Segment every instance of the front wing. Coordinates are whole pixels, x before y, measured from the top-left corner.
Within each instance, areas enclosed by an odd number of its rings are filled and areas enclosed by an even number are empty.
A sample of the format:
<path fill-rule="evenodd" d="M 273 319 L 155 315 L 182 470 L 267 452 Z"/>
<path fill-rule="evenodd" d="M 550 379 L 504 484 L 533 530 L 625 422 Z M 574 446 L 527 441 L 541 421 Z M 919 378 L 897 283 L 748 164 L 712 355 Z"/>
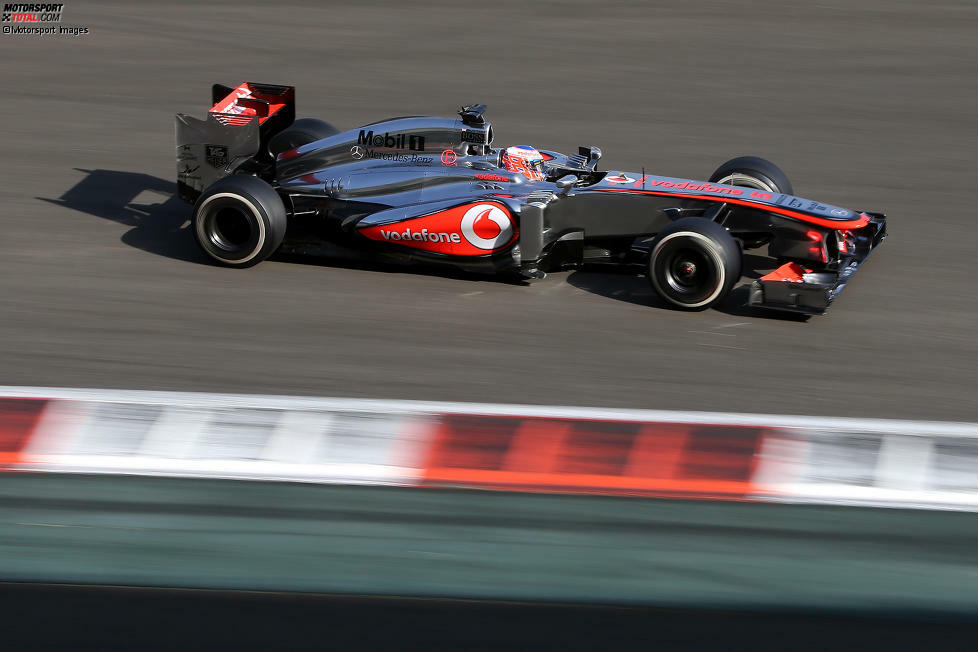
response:
<path fill-rule="evenodd" d="M 806 314 L 823 314 L 846 286 L 851 278 L 874 251 L 886 236 L 886 219 L 884 214 L 865 212 L 870 218 L 869 224 L 857 230 L 847 232 L 843 244 L 845 251 L 840 250 L 838 268 L 815 272 L 793 262 L 787 263 L 751 284 L 749 303 L 753 306 Z"/>

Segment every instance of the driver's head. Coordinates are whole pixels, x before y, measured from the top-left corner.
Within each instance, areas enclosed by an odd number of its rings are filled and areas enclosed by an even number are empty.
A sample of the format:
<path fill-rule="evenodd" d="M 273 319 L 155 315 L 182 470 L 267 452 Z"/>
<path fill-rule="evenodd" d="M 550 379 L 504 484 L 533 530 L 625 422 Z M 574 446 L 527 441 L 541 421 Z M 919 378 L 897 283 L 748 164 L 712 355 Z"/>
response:
<path fill-rule="evenodd" d="M 531 180 L 536 181 L 543 180 L 546 176 L 543 155 L 533 147 L 527 146 L 511 146 L 504 151 L 501 157 L 502 166 L 508 171 L 519 173 Z"/>

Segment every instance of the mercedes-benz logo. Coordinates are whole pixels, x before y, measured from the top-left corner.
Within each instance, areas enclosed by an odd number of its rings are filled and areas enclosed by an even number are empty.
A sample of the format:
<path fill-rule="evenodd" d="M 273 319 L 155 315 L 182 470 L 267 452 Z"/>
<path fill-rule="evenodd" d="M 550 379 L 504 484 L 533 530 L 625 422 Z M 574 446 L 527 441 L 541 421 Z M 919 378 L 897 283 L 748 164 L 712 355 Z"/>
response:
<path fill-rule="evenodd" d="M 351 148 L 351 153 L 354 159 L 362 159 L 365 155 L 365 151 L 363 147 L 356 145 Z"/>

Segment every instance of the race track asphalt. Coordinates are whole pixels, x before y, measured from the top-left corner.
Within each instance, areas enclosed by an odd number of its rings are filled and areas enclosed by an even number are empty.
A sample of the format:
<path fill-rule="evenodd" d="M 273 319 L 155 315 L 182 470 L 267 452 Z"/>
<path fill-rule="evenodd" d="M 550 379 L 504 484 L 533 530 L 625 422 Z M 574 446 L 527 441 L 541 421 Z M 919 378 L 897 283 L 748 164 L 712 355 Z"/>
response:
<path fill-rule="evenodd" d="M 976 421 L 975 187 L 978 168 L 978 5 L 968 1 L 930 3 L 889 1 L 596 3 L 575 1 L 518 3 L 272 3 L 240 2 L 130 4 L 88 1 L 67 3 L 62 24 L 90 27 L 88 36 L 1 36 L 0 209 L 0 384 L 187 390 L 736 411 Z M 891 236 L 824 318 L 783 318 L 741 309 L 743 289 L 720 309 L 688 314 L 661 307 L 642 278 L 581 271 L 555 274 L 528 287 L 458 276 L 332 266 L 326 261 L 273 260 L 241 272 L 207 264 L 186 229 L 188 207 L 174 198 L 173 113 L 205 113 L 211 83 L 245 80 L 296 84 L 299 112 L 348 128 L 397 114 L 451 114 L 463 103 L 486 102 L 499 144 L 526 144 L 570 150 L 583 143 L 601 146 L 606 167 L 702 178 L 735 154 L 756 154 L 776 161 L 788 172 L 799 195 L 889 215 Z"/>

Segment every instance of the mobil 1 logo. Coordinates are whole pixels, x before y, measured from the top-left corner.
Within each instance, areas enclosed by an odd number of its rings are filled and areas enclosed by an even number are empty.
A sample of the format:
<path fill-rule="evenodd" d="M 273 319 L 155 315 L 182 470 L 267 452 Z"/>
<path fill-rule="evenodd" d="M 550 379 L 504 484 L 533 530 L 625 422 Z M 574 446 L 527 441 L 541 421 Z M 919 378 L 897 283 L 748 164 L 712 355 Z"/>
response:
<path fill-rule="evenodd" d="M 392 134 L 388 133 L 380 134 L 375 134 L 371 129 L 370 131 L 360 130 L 358 136 L 357 145 L 360 145 L 369 147 L 421 151 L 425 151 L 425 137 L 412 134 Z"/>

